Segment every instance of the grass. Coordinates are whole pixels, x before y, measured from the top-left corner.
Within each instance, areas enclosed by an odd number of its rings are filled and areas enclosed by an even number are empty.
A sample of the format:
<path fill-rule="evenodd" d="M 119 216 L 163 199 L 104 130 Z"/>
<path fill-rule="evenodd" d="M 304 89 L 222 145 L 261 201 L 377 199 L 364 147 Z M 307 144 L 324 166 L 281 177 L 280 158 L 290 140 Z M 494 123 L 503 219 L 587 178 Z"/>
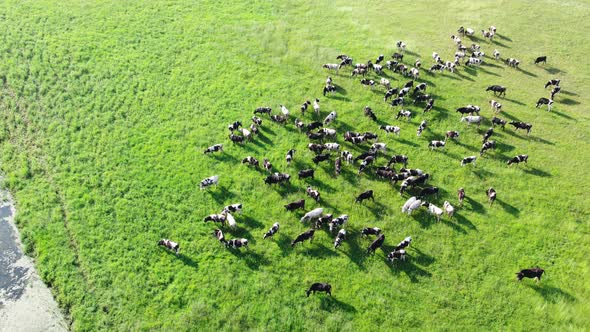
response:
<path fill-rule="evenodd" d="M 590 325 L 590 285 L 587 177 L 579 174 L 588 164 L 588 72 L 587 17 L 590 11 L 587 2 L 437 2 L 436 8 L 422 4 L 369 2 L 355 3 L 316 1 L 226 3 L 212 2 L 95 2 L 7 1 L 0 4 L 1 41 L 0 164 L 18 204 L 17 221 L 29 253 L 35 257 L 40 274 L 70 318 L 72 330 L 368 330 L 372 328 L 445 330 L 504 329 L 584 330 Z M 313 166 L 306 139 L 293 128 L 274 125 L 265 117 L 261 136 L 245 146 L 230 144 L 226 126 L 237 119 L 247 122 L 256 106 L 285 104 L 296 115 L 303 100 L 320 97 L 324 114 L 335 109 L 339 116 L 333 127 L 338 130 L 377 131 L 377 125 L 362 115 L 362 108 L 369 104 L 382 122 L 402 126 L 401 137 L 381 137 L 391 151 L 410 155 L 410 166 L 428 171 L 443 194 L 434 203 L 455 202 L 456 188 L 465 187 L 468 199 L 455 219 L 435 223 L 424 211 L 408 218 L 399 211 L 407 196 L 400 197 L 395 187 L 345 166 L 343 176 L 334 179 L 332 165 Z M 358 62 L 393 53 L 396 39 L 408 43 L 407 63 L 418 57 L 429 67 L 433 50 L 447 60 L 455 52 L 449 37 L 461 25 L 479 30 L 493 24 L 499 28 L 493 45 L 476 37 L 487 55 L 497 48 L 503 56 L 521 59 L 520 71 L 488 59 L 480 69 L 459 68 L 457 75 L 420 73 L 436 100 L 434 112 L 414 117 L 409 123 L 394 120 L 392 110 L 382 102 L 382 93 L 365 89 L 345 71 L 332 76 L 340 89 L 332 98 L 319 95 L 326 75 L 320 66 L 347 52 Z M 492 84 L 508 86 L 502 117 L 534 124 L 530 137 L 510 129 L 495 131 L 499 147 L 472 167 L 458 167 L 460 158 L 477 153 L 485 126 L 479 129 L 459 123 L 454 108 L 470 103 L 482 106 L 484 118 L 491 118 L 485 86 Z M 290 240 L 307 228 L 298 221 L 302 213 L 285 213 L 282 205 L 305 196 L 304 189 L 309 182 L 322 192 L 322 207 L 335 214 L 349 213 L 349 238 L 338 251 L 332 248 L 333 236 L 319 230 L 313 243 L 290 249 Z M 214 225 L 202 223 L 201 218 L 237 201 L 244 203 L 244 215 L 236 215 L 239 227 L 225 236 L 250 238 L 251 249 L 239 252 L 223 249 L 210 235 Z M 367 224 L 384 229 L 388 249 L 410 234 L 414 238 L 407 263 L 387 264 L 383 250 L 368 258 L 364 252 L 369 243 L 357 234 Z M 300 168 L 316 167 L 316 180 L 294 180 L 288 187 L 264 186 L 262 173 L 238 164 L 247 155 L 270 159 L 278 170 L 295 175 Z M 533 107 L 536 99 L 549 93 L 542 86 L 550 78 L 561 78 L 563 89 L 550 113 Z M 445 151 L 429 152 L 427 143 L 453 129 L 461 131 L 460 144 L 451 142 Z M 548 272 L 541 283 L 515 281 L 515 271 L 538 265 Z M 334 296 L 304 297 L 305 287 L 316 281 L 331 282 Z M 181 242 L 182 254 L 179 258 L 154 245 L 163 236 Z M 376 203 L 353 205 L 354 196 L 367 188 L 375 190 Z M 528 166 L 506 167 L 505 160 L 521 152 L 530 155 Z M 199 180 L 219 173 L 219 188 L 199 192 Z M 219 142 L 226 144 L 224 154 L 203 156 L 202 149 Z M 488 208 L 484 191 L 492 185 L 498 192 L 497 205 Z M 262 241 L 262 234 L 277 220 L 282 230 L 271 240 Z M 286 166 L 283 156 L 290 147 L 298 149 L 293 167 Z M 430 126 L 419 139 L 414 132 L 423 118 Z M 532 65 L 534 57 L 547 54 L 547 65 Z M 396 87 L 408 79 L 387 72 Z M 356 155 L 361 150 L 344 143 Z"/>

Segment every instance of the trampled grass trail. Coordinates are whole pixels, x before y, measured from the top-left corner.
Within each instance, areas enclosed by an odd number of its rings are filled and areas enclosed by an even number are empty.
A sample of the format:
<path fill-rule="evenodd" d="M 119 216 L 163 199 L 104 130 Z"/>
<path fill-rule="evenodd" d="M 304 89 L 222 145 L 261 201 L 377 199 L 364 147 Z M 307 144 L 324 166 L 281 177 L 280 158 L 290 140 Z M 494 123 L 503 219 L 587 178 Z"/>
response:
<path fill-rule="evenodd" d="M 38 270 L 71 320 L 72 330 L 368 330 L 378 326 L 387 330 L 560 329 L 580 330 L 589 327 L 590 273 L 587 180 L 583 173 L 588 163 L 588 47 L 586 39 L 590 9 L 586 2 L 439 2 L 432 4 L 368 2 L 358 3 L 315 1 L 226 3 L 214 2 L 17 2 L 0 3 L 0 25 L 3 31 L 0 47 L 0 166 L 17 204 L 17 222 L 29 253 L 35 256 Z M 445 217 L 439 224 L 423 209 L 409 217 L 399 211 L 409 195 L 399 196 L 399 188 L 376 178 L 373 169 L 358 177 L 358 165 L 344 165 L 342 174 L 335 178 L 333 162 L 313 165 L 307 138 L 292 125 L 295 116 L 307 123 L 323 119 L 332 110 L 339 115 L 330 127 L 338 130 L 336 141 L 356 156 L 366 149 L 342 141 L 344 131 L 376 132 L 389 149 L 374 165 L 382 166 L 393 153 L 409 155 L 409 166 L 432 174 L 429 184 L 440 188 L 439 197 L 431 200 L 440 207 L 446 199 L 457 206 L 456 189 L 464 187 L 468 198 L 452 220 Z M 360 63 L 384 54 L 388 61 L 398 39 L 408 43 L 403 62 L 411 67 L 417 57 L 423 61 L 419 82 L 426 82 L 435 102 L 433 111 L 422 115 L 422 106 L 406 106 L 416 115 L 410 120 L 395 120 L 394 110 L 383 101 L 384 88 L 364 88 L 348 69 L 329 73 L 320 67 L 344 52 Z M 335 216 L 349 214 L 348 237 L 339 249 L 333 249 L 334 234 L 318 229 L 313 242 L 291 248 L 290 241 L 310 226 L 299 221 L 305 211 L 286 212 L 283 205 L 305 197 L 307 211 L 319 206 Z M 460 25 L 476 29 L 476 38 L 462 37 L 464 44 L 479 43 L 487 57 L 480 68 L 459 67 L 456 73 L 428 73 L 434 51 L 450 61 L 456 49 L 450 37 Z M 286 126 L 275 125 L 264 115 L 260 135 L 244 146 L 229 142 L 227 125 L 237 120 L 249 125 L 254 108 L 269 105 L 277 114 L 281 103 L 293 114 Z M 491 124 L 490 98 L 503 103 L 502 119 L 533 123 L 532 133 L 495 127 L 496 149 L 477 159 L 477 166 L 460 167 L 461 158 L 479 154 L 483 134 Z M 210 234 L 218 225 L 203 222 L 202 218 L 238 201 L 244 205 L 243 214 L 236 214 L 237 229 L 222 228 L 227 238 L 248 238 L 250 250 L 227 250 Z M 247 155 L 272 161 L 276 171 L 292 175 L 290 186 L 264 185 L 265 172 L 239 163 Z M 372 240 L 359 237 L 361 228 L 368 226 L 381 228 L 386 237 L 384 249 L 367 256 L 366 249 Z M 461 123 L 456 108 L 469 104 L 480 105 L 485 120 L 480 128 Z M 550 113 L 534 107 L 538 98 L 549 96 L 546 80 L 560 78 L 562 88 Z M 406 236 L 413 236 L 406 262 L 387 263 L 386 254 Z M 547 271 L 541 282 L 515 280 L 516 271 L 538 265 Z M 439 151 L 428 150 L 428 141 L 443 139 L 446 130 L 459 130 L 460 138 Z M 331 282 L 333 296 L 305 296 L 305 289 L 313 282 Z M 299 113 L 302 102 L 320 98 L 321 116 Z M 155 244 L 164 237 L 182 244 L 178 257 Z M 327 75 L 331 75 L 339 91 L 328 97 L 320 95 Z M 520 70 L 489 57 L 496 48 L 503 58 L 519 58 Z M 493 83 L 508 87 L 506 98 L 496 98 L 484 89 Z M 219 174 L 219 187 L 199 191 L 201 179 Z M 410 80 L 386 69 L 384 74 L 396 88 Z M 321 191 L 322 201 L 316 204 L 304 194 L 308 184 Z M 494 24 L 499 30 L 493 42 L 483 40 L 480 31 Z M 505 161 L 519 154 L 529 154 L 529 164 L 507 166 Z M 370 188 L 376 200 L 354 205 L 355 196 Z M 495 204 L 489 208 L 484 191 L 493 186 L 499 194 Z M 263 241 L 262 236 L 275 221 L 282 225 L 276 236 Z M 381 124 L 401 126 L 400 137 L 378 130 Z M 224 153 L 203 155 L 204 148 L 223 142 Z M 298 170 L 315 168 L 315 179 L 297 179 Z M 376 123 L 362 114 L 367 104 L 377 113 Z M 297 150 L 291 167 L 284 160 L 288 149 Z M 533 65 L 534 57 L 547 54 L 547 64 Z M 420 138 L 415 131 L 422 120 L 429 121 Z"/>

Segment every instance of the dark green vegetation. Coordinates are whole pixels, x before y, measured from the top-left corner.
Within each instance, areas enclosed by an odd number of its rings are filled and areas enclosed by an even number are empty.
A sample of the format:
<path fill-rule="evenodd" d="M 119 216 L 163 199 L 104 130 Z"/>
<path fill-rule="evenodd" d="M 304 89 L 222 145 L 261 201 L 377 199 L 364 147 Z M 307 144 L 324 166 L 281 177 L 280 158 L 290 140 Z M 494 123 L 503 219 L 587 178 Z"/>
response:
<path fill-rule="evenodd" d="M 5 2 L 0 5 L 0 78 L 0 164 L 18 204 L 18 222 L 28 250 L 37 260 L 39 271 L 78 330 L 204 330 L 229 329 L 296 330 L 300 329 L 365 330 L 375 326 L 390 329 L 579 329 L 590 326 L 590 287 L 588 206 L 588 113 L 588 7 L 588 2 L 436 2 L 436 8 L 422 5 L 373 2 L 352 5 L 342 2 L 190 2 Z M 303 100 L 321 97 L 323 116 L 335 109 L 339 116 L 332 128 L 377 131 L 377 125 L 362 115 L 362 107 L 370 104 L 381 121 L 402 126 L 401 137 L 382 138 L 393 151 L 410 155 L 410 166 L 427 170 L 444 193 L 434 202 L 455 201 L 456 188 L 465 187 L 468 198 L 454 220 L 437 223 L 423 211 L 408 218 L 399 212 L 404 201 L 395 188 L 370 174 L 357 177 L 349 166 L 340 178 L 333 178 L 332 164 L 316 167 L 316 181 L 293 180 L 291 187 L 265 187 L 262 174 L 238 163 L 246 155 L 270 159 L 279 170 L 295 175 L 298 169 L 312 165 L 305 138 L 289 123 L 285 128 L 271 124 L 265 116 L 261 137 L 242 147 L 228 142 L 227 124 L 239 119 L 247 123 L 256 106 L 285 104 L 296 116 Z M 393 52 L 396 39 L 408 43 L 407 63 L 418 57 L 429 67 L 433 50 L 449 60 L 455 49 L 449 36 L 461 25 L 481 30 L 493 24 L 499 28 L 494 44 L 477 39 L 488 56 L 497 47 L 503 56 L 521 59 L 521 71 L 486 58 L 487 64 L 477 69 L 459 68 L 457 75 L 420 73 L 437 99 L 434 111 L 406 122 L 393 120 L 392 110 L 382 100 L 382 93 L 362 88 L 347 70 L 332 76 L 341 91 L 329 99 L 319 96 L 327 73 L 320 68 L 343 52 L 360 62 Z M 491 117 L 485 85 L 500 84 L 508 87 L 502 118 L 534 123 L 530 137 L 510 129 L 495 131 L 499 147 L 472 167 L 458 168 L 460 158 L 477 153 L 487 123 L 478 130 L 460 123 L 455 108 L 470 103 L 480 105 L 487 120 Z M 333 237 L 319 230 L 313 243 L 291 249 L 288 241 L 307 228 L 299 223 L 300 213 L 285 213 L 282 204 L 304 197 L 306 183 L 318 186 L 328 212 L 350 214 L 349 238 L 338 251 L 332 249 Z M 215 225 L 202 223 L 203 217 L 237 201 L 244 203 L 245 214 L 236 216 L 240 228 L 225 236 L 250 238 L 250 251 L 224 250 L 210 234 Z M 388 265 L 381 249 L 371 258 L 363 253 L 369 242 L 357 234 L 366 225 L 382 227 L 389 248 L 410 234 L 414 239 L 407 262 Z M 561 78 L 563 88 L 551 113 L 533 107 L 538 97 L 549 95 L 542 85 L 550 78 Z M 429 152 L 426 142 L 454 129 L 461 131 L 460 143 L 449 142 L 445 152 Z M 548 271 L 541 283 L 515 281 L 515 271 L 537 265 Z M 334 296 L 305 297 L 304 289 L 314 281 L 331 282 Z M 162 236 L 182 243 L 180 258 L 155 245 Z M 200 179 L 219 173 L 220 187 L 206 192 L 197 190 Z M 376 202 L 353 206 L 354 196 L 367 188 L 375 190 Z M 528 166 L 506 167 L 506 159 L 522 152 L 530 155 Z M 227 148 L 224 154 L 204 156 L 201 150 L 220 141 Z M 262 233 L 278 220 L 283 228 L 273 239 L 262 241 Z M 497 205 L 488 209 L 484 191 L 492 185 L 498 192 Z M 293 146 L 298 150 L 292 167 L 285 166 L 284 155 Z M 431 125 L 419 139 L 414 133 L 423 117 Z M 538 55 L 548 55 L 548 64 L 536 66 L 531 63 Z M 388 73 L 396 87 L 408 80 Z"/>

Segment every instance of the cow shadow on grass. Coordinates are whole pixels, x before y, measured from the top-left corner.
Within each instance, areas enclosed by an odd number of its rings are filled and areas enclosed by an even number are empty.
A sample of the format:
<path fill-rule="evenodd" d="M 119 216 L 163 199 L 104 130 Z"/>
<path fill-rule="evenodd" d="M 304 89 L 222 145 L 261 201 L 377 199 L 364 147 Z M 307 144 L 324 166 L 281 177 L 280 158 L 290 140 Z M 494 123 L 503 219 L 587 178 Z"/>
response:
<path fill-rule="evenodd" d="M 470 207 L 471 205 L 471 210 L 478 213 L 483 213 L 484 211 L 484 205 L 474 200 L 470 197 L 469 196 L 465 196 L 465 204 L 469 204 Z"/>
<path fill-rule="evenodd" d="M 213 154 L 212 153 L 211 158 L 216 160 L 220 162 L 235 164 L 239 162 L 240 160 L 234 156 L 230 154 L 226 153 L 223 153 L 219 154 Z"/>
<path fill-rule="evenodd" d="M 489 75 L 491 75 L 499 77 L 502 76 L 496 73 L 485 69 L 480 66 L 478 70 L 479 70 Z"/>
<path fill-rule="evenodd" d="M 463 216 L 459 214 L 455 213 L 453 217 L 453 219 L 457 221 L 460 224 L 473 230 L 477 230 L 477 228 L 473 223 Z"/>
<path fill-rule="evenodd" d="M 454 230 L 463 234 L 465 234 L 467 233 L 460 225 L 455 223 L 451 220 L 450 220 L 443 218 L 441 219 L 441 223 L 452 228 Z"/>
<path fill-rule="evenodd" d="M 174 252 L 166 248 L 160 247 L 161 250 L 166 251 L 164 252 L 168 255 L 174 256 L 177 259 L 181 261 L 186 265 L 195 269 L 198 269 L 198 263 L 195 261 L 190 257 L 182 253 L 179 253 L 178 255 Z"/>
<path fill-rule="evenodd" d="M 288 185 L 275 184 L 271 184 L 270 186 L 274 186 L 274 190 L 280 195 L 284 197 L 285 196 L 298 192 L 300 188 L 290 183 L 286 184 Z"/>
<path fill-rule="evenodd" d="M 359 269 L 365 270 L 365 265 L 364 265 L 366 258 L 366 250 L 362 248 L 356 239 L 352 240 L 346 241 L 343 242 L 348 246 L 348 250 L 341 250 L 341 252 L 349 258 L 352 262 L 356 264 Z"/>
<path fill-rule="evenodd" d="M 268 126 L 264 126 L 260 125 L 259 128 L 261 133 L 258 135 L 263 135 L 262 131 L 263 132 L 267 132 L 269 134 L 273 136 L 277 136 L 276 135 L 275 131 Z M 268 120 L 267 123 L 272 123 L 271 120 Z"/>
<path fill-rule="evenodd" d="M 503 100 L 511 102 L 522 106 L 526 106 L 526 104 L 520 101 L 514 99 L 508 98 L 504 96 L 502 99 Z"/>
<path fill-rule="evenodd" d="M 210 196 L 219 204 L 221 204 L 227 200 L 237 197 L 234 193 L 230 191 L 226 188 L 222 186 L 218 186 L 218 188 L 213 190 L 209 190 L 207 191 Z"/>
<path fill-rule="evenodd" d="M 272 141 L 265 135 L 264 135 L 261 130 L 257 136 L 257 137 L 261 142 L 267 145 L 272 144 Z M 257 140 L 254 140 L 254 142 L 257 142 Z"/>
<path fill-rule="evenodd" d="M 396 260 L 393 262 L 389 262 L 386 257 L 383 257 L 383 262 L 389 267 L 391 274 L 397 275 L 404 272 L 413 284 L 419 282 L 418 277 L 432 277 L 431 273 L 423 269 L 419 266 L 413 263 L 412 258 L 407 253 L 406 261 Z"/>
<path fill-rule="evenodd" d="M 550 74 L 552 74 L 565 73 L 565 72 L 558 68 L 552 67 L 545 67 L 544 69 Z"/>
<path fill-rule="evenodd" d="M 407 145 L 414 147 L 418 147 L 420 146 L 416 143 L 412 141 L 407 140 L 402 138 L 401 138 L 396 141 L 402 144 Z"/>
<path fill-rule="evenodd" d="M 477 147 L 467 144 L 465 144 L 458 140 L 454 140 L 453 142 L 458 145 L 472 152 L 479 152 L 479 149 Z"/>
<path fill-rule="evenodd" d="M 495 203 L 501 207 L 508 213 L 516 217 L 519 215 L 520 211 L 519 209 L 512 205 L 500 199 L 496 198 Z"/>
<path fill-rule="evenodd" d="M 531 72 L 525 70 L 519 67 L 517 67 L 517 70 L 522 73 L 529 76 L 533 77 L 537 77 L 537 75 Z"/>
<path fill-rule="evenodd" d="M 462 75 L 460 71 L 456 70 L 458 71 L 455 71 L 455 73 L 459 78 L 463 80 L 467 80 L 473 82 L 474 82 L 474 78 L 473 80 L 472 78 L 468 76 Z"/>
<path fill-rule="evenodd" d="M 549 145 L 555 145 L 555 143 L 551 141 L 535 136 L 531 135 L 529 135 L 530 139 L 535 141 L 538 142 Z"/>
<path fill-rule="evenodd" d="M 553 303 L 557 303 L 563 300 L 568 303 L 572 303 L 577 301 L 576 297 L 569 293 L 559 288 L 552 286 L 547 285 L 527 284 L 528 287 L 536 291 L 540 295 L 547 301 Z"/>
<path fill-rule="evenodd" d="M 496 33 L 495 35 L 496 37 L 509 42 L 513 42 L 511 41 L 513 40 L 508 37 L 502 34 Z"/>
<path fill-rule="evenodd" d="M 496 68 L 499 68 L 504 69 L 504 67 L 497 64 L 493 62 L 485 62 L 481 65 L 484 66 Z M 491 57 L 490 59 L 492 59 Z"/>
<path fill-rule="evenodd" d="M 539 169 L 535 168 L 527 168 L 523 170 L 523 171 L 528 174 L 541 177 L 550 177 L 553 176 L 549 173 Z"/>
<path fill-rule="evenodd" d="M 228 248 L 228 251 L 242 262 L 246 264 L 246 266 L 252 270 L 259 270 L 260 266 L 269 265 L 270 261 L 262 255 L 253 251 L 250 249 L 238 249 Z"/>
<path fill-rule="evenodd" d="M 331 99 L 333 99 L 343 101 L 350 102 L 351 100 L 350 98 L 338 95 L 333 95 L 329 97 L 327 95 L 326 98 Z"/>
<path fill-rule="evenodd" d="M 357 309 L 353 306 L 349 304 L 343 302 L 332 296 L 322 296 L 320 299 L 320 309 L 328 312 L 343 311 L 349 313 L 356 313 Z"/>
<path fill-rule="evenodd" d="M 311 247 L 304 248 L 300 248 L 296 250 L 301 254 L 315 258 L 326 258 L 330 257 L 339 256 L 338 255 L 333 249 L 322 244 L 317 242 L 313 242 Z"/>
<path fill-rule="evenodd" d="M 244 216 L 240 217 L 238 214 L 238 218 L 240 218 L 243 222 L 243 223 L 249 227 L 254 228 L 263 228 L 264 226 L 264 224 L 262 223 L 250 216 Z"/>
<path fill-rule="evenodd" d="M 558 102 L 568 105 L 579 105 L 580 103 L 580 102 L 570 98 L 565 98 L 563 99 L 562 99 Z"/>
<path fill-rule="evenodd" d="M 576 121 L 576 119 L 562 112 L 556 111 L 557 110 L 552 110 L 552 111 L 548 113 L 553 114 L 554 114 L 567 119 Z"/>

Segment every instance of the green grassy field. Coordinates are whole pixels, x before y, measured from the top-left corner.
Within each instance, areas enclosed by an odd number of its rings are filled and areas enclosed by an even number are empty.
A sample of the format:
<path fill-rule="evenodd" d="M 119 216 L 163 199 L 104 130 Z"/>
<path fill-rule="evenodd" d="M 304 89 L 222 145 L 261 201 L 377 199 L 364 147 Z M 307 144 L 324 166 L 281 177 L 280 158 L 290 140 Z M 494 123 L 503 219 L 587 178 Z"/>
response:
<path fill-rule="evenodd" d="M 73 330 L 331 330 L 408 329 L 439 330 L 586 330 L 590 325 L 590 287 L 588 202 L 589 128 L 588 105 L 590 5 L 587 1 L 470 1 L 433 3 L 298 1 L 279 2 L 149 1 L 5 1 L 0 4 L 0 78 L 0 166 L 17 201 L 17 220 L 28 252 L 36 258 L 39 271 L 70 318 Z M 298 117 L 302 101 L 320 96 L 323 118 L 330 111 L 337 110 L 338 143 L 344 130 L 377 131 L 378 125 L 362 115 L 362 108 L 369 104 L 383 123 L 402 126 L 401 137 L 381 137 L 392 152 L 410 155 L 410 167 L 426 170 L 443 194 L 433 201 L 440 206 L 445 199 L 456 204 L 455 190 L 465 186 L 468 199 L 455 218 L 437 223 L 424 211 L 407 217 L 399 211 L 408 196 L 399 197 L 398 187 L 376 179 L 371 171 L 358 178 L 355 167 L 345 165 L 343 174 L 335 179 L 332 164 L 313 166 L 306 136 L 299 134 L 291 122 L 285 127 L 274 125 L 265 116 L 261 136 L 243 146 L 230 144 L 226 125 L 238 119 L 247 124 L 255 107 L 285 105 Z M 393 110 L 382 100 L 382 89 L 365 89 L 345 71 L 331 75 L 340 89 L 332 98 L 320 95 L 327 73 L 320 67 L 346 52 L 358 62 L 393 53 L 396 39 L 407 42 L 406 65 L 418 58 L 429 68 L 433 51 L 450 60 L 455 49 L 449 36 L 461 25 L 481 30 L 493 24 L 499 29 L 494 44 L 475 38 L 488 56 L 496 48 L 506 57 L 521 59 L 520 71 L 488 58 L 480 69 L 459 68 L 457 74 L 420 75 L 436 99 L 434 111 L 422 116 L 420 107 L 407 107 L 420 113 L 409 122 L 393 120 Z M 350 215 L 349 237 L 338 251 L 333 249 L 333 235 L 319 230 L 313 242 L 291 249 L 290 241 L 308 227 L 298 221 L 303 212 L 285 213 L 283 205 L 304 196 L 307 183 L 320 190 L 326 212 Z M 532 133 L 496 130 L 497 149 L 478 160 L 477 167 L 458 167 L 461 157 L 476 154 L 492 114 L 485 86 L 497 83 L 508 87 L 501 118 L 534 123 Z M 210 234 L 216 225 L 203 223 L 201 218 L 237 201 L 244 204 L 244 215 L 236 215 L 238 230 L 225 230 L 227 238 L 244 237 L 250 239 L 250 251 L 225 250 Z M 388 249 L 410 234 L 413 238 L 406 263 L 387 264 L 383 250 L 370 257 L 364 251 L 370 242 L 358 235 L 364 225 L 383 228 Z M 270 159 L 278 170 L 295 176 L 290 187 L 264 186 L 264 174 L 238 163 L 246 155 Z M 479 129 L 462 124 L 453 109 L 469 103 L 480 105 L 487 122 Z M 549 94 L 542 86 L 550 78 L 561 78 L 562 88 L 551 113 L 533 107 L 538 98 Z M 538 265 L 547 271 L 541 283 L 515 281 L 515 271 Z M 460 130 L 460 143 L 449 142 L 445 151 L 429 152 L 428 140 L 443 138 L 446 130 Z M 305 297 L 304 289 L 317 280 L 333 284 L 333 296 Z M 181 243 L 179 258 L 155 245 L 163 236 Z M 219 173 L 220 187 L 200 192 L 199 180 Z M 367 189 L 375 190 L 376 201 L 354 206 L 354 196 Z M 528 166 L 506 167 L 506 159 L 518 154 L 529 154 Z M 216 143 L 225 143 L 225 153 L 205 157 L 201 150 Z M 298 169 L 315 167 L 316 180 L 295 180 Z M 489 209 L 484 191 L 492 185 L 498 192 L 498 202 Z M 262 241 L 262 234 L 277 220 L 282 228 L 274 238 Z M 297 148 L 294 165 L 287 167 L 283 157 L 288 149 Z M 423 118 L 430 126 L 419 138 L 414 132 Z M 395 87 L 409 80 L 386 71 Z M 547 65 L 532 65 L 534 57 L 548 55 Z M 362 149 L 344 143 L 356 156 Z M 309 112 L 302 118 L 306 123 L 315 118 Z M 308 211 L 315 205 L 306 197 Z"/>

